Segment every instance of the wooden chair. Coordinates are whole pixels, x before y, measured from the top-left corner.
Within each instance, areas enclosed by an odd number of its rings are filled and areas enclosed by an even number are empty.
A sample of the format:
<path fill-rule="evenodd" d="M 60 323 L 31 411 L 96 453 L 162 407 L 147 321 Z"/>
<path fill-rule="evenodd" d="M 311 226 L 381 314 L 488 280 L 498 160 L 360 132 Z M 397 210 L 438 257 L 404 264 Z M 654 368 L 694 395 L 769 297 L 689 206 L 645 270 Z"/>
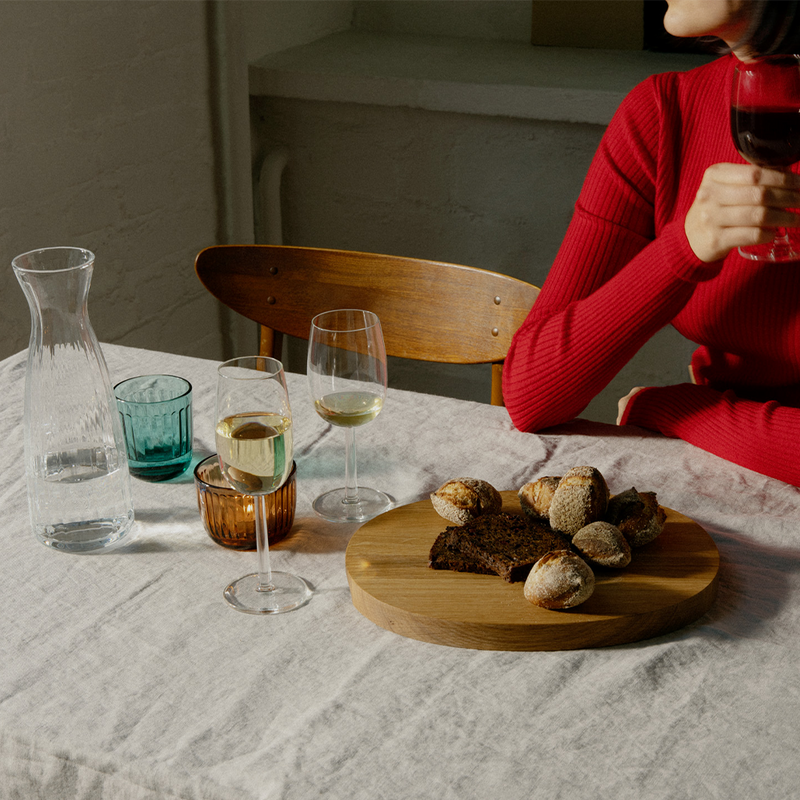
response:
<path fill-rule="evenodd" d="M 521 325 L 539 292 L 538 287 L 508 276 L 476 268 L 419 259 L 338 250 L 270 245 L 223 245 L 206 248 L 196 258 L 195 270 L 204 286 L 225 305 L 261 325 L 260 354 L 280 357 L 283 333 L 308 340 L 312 317 L 323 311 L 339 308 L 359 308 L 376 312 L 381 322 L 388 355 L 417 360 L 461 364 L 492 364 L 491 403 L 502 406 L 501 369 L 514 332 Z"/>

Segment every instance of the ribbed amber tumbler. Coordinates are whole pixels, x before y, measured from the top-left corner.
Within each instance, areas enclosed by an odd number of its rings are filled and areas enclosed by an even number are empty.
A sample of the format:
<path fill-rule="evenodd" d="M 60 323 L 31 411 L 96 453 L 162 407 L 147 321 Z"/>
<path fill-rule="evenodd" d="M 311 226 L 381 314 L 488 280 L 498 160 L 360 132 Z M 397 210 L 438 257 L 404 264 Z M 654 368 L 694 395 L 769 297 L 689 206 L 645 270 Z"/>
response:
<path fill-rule="evenodd" d="M 200 462 L 194 470 L 199 509 L 206 531 L 215 542 L 227 548 L 246 550 L 256 550 L 255 517 L 253 498 L 232 489 L 223 476 L 219 466 L 218 456 L 215 454 Z M 296 504 L 296 465 L 294 462 L 291 472 L 285 483 L 276 491 L 265 496 L 269 545 L 273 545 L 287 536 L 293 526 Z"/>

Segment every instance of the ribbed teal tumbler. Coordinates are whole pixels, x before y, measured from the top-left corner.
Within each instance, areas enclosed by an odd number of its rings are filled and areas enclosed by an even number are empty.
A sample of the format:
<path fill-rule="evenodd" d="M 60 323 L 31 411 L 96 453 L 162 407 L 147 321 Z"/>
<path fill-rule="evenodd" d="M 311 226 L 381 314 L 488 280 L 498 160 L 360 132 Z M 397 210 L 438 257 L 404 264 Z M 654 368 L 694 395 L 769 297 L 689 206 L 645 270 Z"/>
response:
<path fill-rule="evenodd" d="M 184 472 L 191 462 L 192 452 L 192 386 L 186 379 L 169 375 L 146 375 L 128 379 L 116 385 L 114 391 L 122 422 L 130 472 L 132 476 L 149 481 L 161 481 L 173 478 Z"/>

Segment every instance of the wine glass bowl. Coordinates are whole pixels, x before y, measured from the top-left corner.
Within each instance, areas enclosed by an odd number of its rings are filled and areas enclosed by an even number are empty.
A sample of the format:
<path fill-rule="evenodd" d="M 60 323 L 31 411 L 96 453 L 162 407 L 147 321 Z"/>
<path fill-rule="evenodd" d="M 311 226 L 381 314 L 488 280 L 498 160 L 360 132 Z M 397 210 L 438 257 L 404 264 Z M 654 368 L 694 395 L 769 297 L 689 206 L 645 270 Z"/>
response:
<path fill-rule="evenodd" d="M 793 55 L 766 56 L 755 61 L 737 62 L 733 78 L 730 118 L 733 142 L 742 158 L 755 165 L 775 169 L 787 169 L 800 159 L 800 57 Z M 800 248 L 792 241 L 784 228 L 778 228 L 771 243 L 739 248 L 740 255 L 751 260 L 781 262 L 797 260 L 800 256 Z"/>
<path fill-rule="evenodd" d="M 327 422 L 338 427 L 358 427 L 372 421 L 381 411 L 384 398 L 370 391 L 358 390 L 350 392 L 344 391 L 334 392 L 314 401 L 316 412 Z"/>
<path fill-rule="evenodd" d="M 312 320 L 309 340 L 307 374 L 310 394 L 316 411 L 326 422 L 345 429 L 346 451 L 345 487 L 326 492 L 314 501 L 313 508 L 321 518 L 337 522 L 363 522 L 391 508 L 394 500 L 378 490 L 358 486 L 355 443 L 355 429 L 373 421 L 382 409 L 386 395 L 387 383 L 386 353 L 379 318 L 372 312 L 354 309 L 339 309 L 321 313 Z"/>
<path fill-rule="evenodd" d="M 271 570 L 267 527 L 268 519 L 265 497 L 280 488 L 290 476 L 293 466 L 292 418 L 284 372 L 280 362 L 271 358 L 258 356 L 233 359 L 222 364 L 218 369 L 216 426 L 215 434 L 219 467 L 230 487 L 253 497 L 259 570 L 232 582 L 224 591 L 225 600 L 236 610 L 257 614 L 270 614 L 290 611 L 307 603 L 311 596 L 311 590 L 305 580 L 297 576 Z"/>
<path fill-rule="evenodd" d="M 255 495 L 272 493 L 284 483 L 291 469 L 293 447 L 291 418 L 284 413 L 240 412 L 218 420 L 216 428 L 217 447 L 221 470 L 229 484 L 243 494 Z"/>

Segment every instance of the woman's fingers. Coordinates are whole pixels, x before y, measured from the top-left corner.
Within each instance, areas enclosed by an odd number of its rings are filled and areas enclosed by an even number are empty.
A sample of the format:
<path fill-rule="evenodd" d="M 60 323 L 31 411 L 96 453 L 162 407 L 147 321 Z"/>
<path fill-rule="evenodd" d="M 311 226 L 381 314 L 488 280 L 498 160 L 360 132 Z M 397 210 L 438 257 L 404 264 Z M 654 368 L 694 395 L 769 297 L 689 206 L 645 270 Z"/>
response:
<path fill-rule="evenodd" d="M 694 202 L 687 215 L 685 223 L 686 236 L 695 254 L 703 261 L 710 262 L 722 258 L 735 247 L 768 242 L 772 239 L 776 228 L 785 227 L 800 227 L 800 213 L 791 209 L 800 209 L 800 177 L 792 173 L 740 164 L 714 164 L 706 170 Z"/>
<path fill-rule="evenodd" d="M 719 184 L 718 187 L 701 186 L 698 191 L 698 195 L 712 200 L 710 192 L 715 191 L 717 199 L 721 205 L 737 207 L 788 209 L 794 207 L 800 207 L 800 192 L 783 188 L 762 186 L 751 186 L 736 184 Z"/>
<path fill-rule="evenodd" d="M 635 394 L 636 394 L 646 387 L 634 387 L 629 393 L 618 401 L 618 413 L 616 421 L 616 425 L 620 425 L 628 404 Z"/>
<path fill-rule="evenodd" d="M 715 182 L 739 185 L 781 187 L 791 190 L 800 190 L 800 175 L 787 171 L 773 169 L 747 164 L 718 163 L 711 166 L 706 170 L 703 181 L 710 180 Z"/>

